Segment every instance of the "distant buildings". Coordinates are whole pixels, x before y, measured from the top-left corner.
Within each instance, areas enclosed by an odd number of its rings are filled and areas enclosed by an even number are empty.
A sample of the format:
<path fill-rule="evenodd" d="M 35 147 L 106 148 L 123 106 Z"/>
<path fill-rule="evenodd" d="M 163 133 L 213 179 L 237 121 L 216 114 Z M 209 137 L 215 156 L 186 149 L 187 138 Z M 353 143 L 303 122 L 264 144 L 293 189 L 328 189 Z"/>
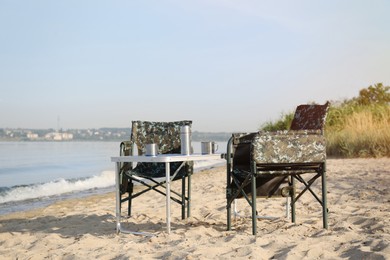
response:
<path fill-rule="evenodd" d="M 62 141 L 66 141 L 73 140 L 73 134 L 64 132 L 53 132 L 46 134 L 44 137 L 45 140 Z"/>
<path fill-rule="evenodd" d="M 39 136 L 37 133 L 28 132 L 27 135 L 26 135 L 29 140 L 38 140 Z"/>

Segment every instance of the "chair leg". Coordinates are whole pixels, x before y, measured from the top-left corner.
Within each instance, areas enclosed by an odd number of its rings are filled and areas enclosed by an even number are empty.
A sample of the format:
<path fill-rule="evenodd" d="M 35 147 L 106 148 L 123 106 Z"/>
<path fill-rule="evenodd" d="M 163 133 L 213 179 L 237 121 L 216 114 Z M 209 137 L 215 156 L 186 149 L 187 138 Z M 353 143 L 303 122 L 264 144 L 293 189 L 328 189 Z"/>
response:
<path fill-rule="evenodd" d="M 226 190 L 226 203 L 227 216 L 226 214 L 227 220 L 227 231 L 230 231 L 231 229 L 231 203 L 232 203 L 230 199 L 231 193 L 231 185 L 229 176 L 228 175 Z"/>
<path fill-rule="evenodd" d="M 233 203 L 233 212 L 234 220 L 236 220 L 238 215 L 237 206 L 238 203 L 236 198 L 235 200 L 234 198 Z"/>
<path fill-rule="evenodd" d="M 187 176 L 188 182 L 187 192 L 188 196 L 187 194 L 188 199 L 187 206 L 187 218 L 190 217 L 191 209 L 191 184 L 192 174 L 190 174 Z"/>
<path fill-rule="evenodd" d="M 252 181 L 251 179 L 252 189 L 251 191 L 252 195 L 252 230 L 252 234 L 255 235 L 257 234 L 257 215 L 256 208 L 257 210 L 256 199 L 257 196 L 256 191 L 256 173 L 252 173 Z"/>
<path fill-rule="evenodd" d="M 131 180 L 129 180 L 128 185 L 128 197 L 129 195 L 128 200 L 128 215 L 130 218 L 131 214 L 132 201 L 133 185 L 133 181 Z"/>
<path fill-rule="evenodd" d="M 185 215 L 186 199 L 186 177 L 184 176 L 180 179 L 182 179 L 182 197 L 181 195 L 182 209 L 181 211 L 182 215 L 182 219 L 185 219 Z"/>
<path fill-rule="evenodd" d="M 291 185 L 292 189 L 291 194 L 291 219 L 292 223 L 295 223 L 296 221 L 296 209 L 295 205 L 296 201 L 295 196 L 296 196 L 295 191 L 295 177 L 293 176 L 291 176 Z"/>
<path fill-rule="evenodd" d="M 227 230 L 230 231 L 232 227 L 232 203 L 236 204 L 235 203 L 235 199 L 233 199 L 231 198 L 235 196 L 234 195 L 232 191 L 233 182 L 229 183 L 228 181 L 226 191 L 227 207 L 226 205 L 227 212 Z"/>
<path fill-rule="evenodd" d="M 131 212 L 132 200 L 131 195 L 129 195 L 128 208 L 128 216 L 130 217 L 131 216 Z"/>
<path fill-rule="evenodd" d="M 230 231 L 231 229 L 231 205 L 228 204 L 227 207 L 227 231 Z"/>
<path fill-rule="evenodd" d="M 323 215 L 323 228 L 328 229 L 328 216 L 327 199 L 327 194 L 326 177 L 326 173 L 325 164 L 323 169 L 322 176 L 322 197 Z"/>
<path fill-rule="evenodd" d="M 291 208 L 290 203 L 290 197 L 286 197 L 286 218 L 289 219 L 290 217 L 290 206 Z"/>

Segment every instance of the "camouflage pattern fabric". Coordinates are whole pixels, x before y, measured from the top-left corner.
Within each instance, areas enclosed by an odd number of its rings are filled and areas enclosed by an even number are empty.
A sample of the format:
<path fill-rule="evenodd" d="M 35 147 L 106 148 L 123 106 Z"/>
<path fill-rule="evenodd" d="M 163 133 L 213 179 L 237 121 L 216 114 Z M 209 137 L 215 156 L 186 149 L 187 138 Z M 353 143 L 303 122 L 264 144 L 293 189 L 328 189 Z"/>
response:
<path fill-rule="evenodd" d="M 132 132 L 131 139 L 132 145 L 136 145 L 138 150 L 138 154 L 145 154 L 145 145 L 147 144 L 156 143 L 158 147 L 159 153 L 163 154 L 170 153 L 180 153 L 181 146 L 180 133 L 180 128 L 185 125 L 192 126 L 192 121 L 163 122 L 136 121 L 132 121 Z"/>
<path fill-rule="evenodd" d="M 130 155 L 132 153 L 133 147 L 137 148 L 138 155 L 141 155 L 145 153 L 146 144 L 156 143 L 158 147 L 158 153 L 163 154 L 176 154 L 181 152 L 181 145 L 180 134 L 181 126 L 189 125 L 191 129 L 192 121 L 161 122 L 139 121 L 132 121 L 132 132 L 130 142 L 126 145 Z M 165 163 L 138 163 L 136 167 L 126 172 L 126 174 L 150 178 L 165 177 Z M 193 170 L 193 162 L 187 162 L 183 168 L 179 172 L 177 176 L 178 177 L 185 175 L 192 174 Z M 171 173 L 173 174 L 180 166 L 182 162 L 175 162 L 170 163 Z"/>
<path fill-rule="evenodd" d="M 327 112 L 330 104 L 331 103 L 327 102 L 323 105 L 299 105 L 296 110 L 294 116 L 293 120 L 290 127 L 290 130 L 323 130 L 325 123 Z"/>
<path fill-rule="evenodd" d="M 253 139 L 251 149 L 251 159 L 258 164 L 281 163 L 298 163 L 323 162 L 326 158 L 326 148 L 325 139 L 320 130 L 297 130 L 295 131 L 292 130 L 288 131 L 266 132 L 259 132 Z"/>

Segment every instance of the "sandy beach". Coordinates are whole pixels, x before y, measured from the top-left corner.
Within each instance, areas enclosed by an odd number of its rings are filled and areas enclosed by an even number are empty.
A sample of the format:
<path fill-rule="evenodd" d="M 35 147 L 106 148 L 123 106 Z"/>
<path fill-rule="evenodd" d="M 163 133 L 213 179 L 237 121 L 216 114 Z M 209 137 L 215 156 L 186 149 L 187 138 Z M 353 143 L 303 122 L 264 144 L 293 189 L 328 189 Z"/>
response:
<path fill-rule="evenodd" d="M 180 219 L 180 207 L 176 203 L 172 204 L 172 233 L 167 235 L 165 223 L 165 198 L 155 192 L 151 192 L 134 200 L 133 217 L 124 220 L 124 225 L 130 229 L 155 233 L 155 237 L 146 237 L 128 234 L 115 234 L 115 194 L 111 193 L 84 198 L 62 201 L 41 209 L 0 216 L 0 251 L 1 259 L 240 259 L 390 259 L 390 158 L 380 159 L 327 159 L 328 188 L 329 230 L 322 229 L 321 207 L 309 193 L 305 194 L 297 204 L 297 221 L 294 225 L 285 216 L 285 199 L 258 199 L 259 214 L 277 216 L 281 217 L 273 220 L 258 220 L 258 236 L 251 235 L 251 220 L 246 218 L 238 218 L 233 221 L 233 231 L 226 231 L 225 168 L 219 167 L 196 173 L 193 177 L 192 193 L 193 197 L 191 217 L 185 220 Z M 242 200 L 238 205 L 244 214 L 248 209 Z M 174 181 L 173 186 L 180 184 Z"/>

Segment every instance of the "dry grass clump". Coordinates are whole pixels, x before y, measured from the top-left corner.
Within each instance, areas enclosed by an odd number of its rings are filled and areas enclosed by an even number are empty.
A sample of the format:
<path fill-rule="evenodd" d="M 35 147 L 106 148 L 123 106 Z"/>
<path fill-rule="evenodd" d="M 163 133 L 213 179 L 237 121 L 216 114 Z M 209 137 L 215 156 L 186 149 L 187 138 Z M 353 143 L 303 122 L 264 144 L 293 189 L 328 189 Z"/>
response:
<path fill-rule="evenodd" d="M 327 152 L 329 156 L 348 157 L 377 157 L 390 156 L 390 107 L 387 105 L 374 105 L 370 106 L 345 106 L 341 108 L 332 108 L 329 114 L 326 131 L 327 141 Z"/>

